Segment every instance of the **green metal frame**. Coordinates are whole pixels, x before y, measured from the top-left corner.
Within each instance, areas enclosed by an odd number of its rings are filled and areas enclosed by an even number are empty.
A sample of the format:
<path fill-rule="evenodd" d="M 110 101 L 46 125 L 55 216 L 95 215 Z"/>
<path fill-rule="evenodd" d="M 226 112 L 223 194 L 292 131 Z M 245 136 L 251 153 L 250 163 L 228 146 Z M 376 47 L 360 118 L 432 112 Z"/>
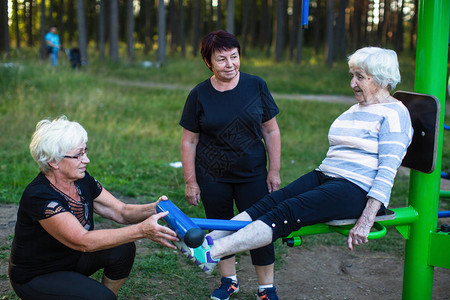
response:
<path fill-rule="evenodd" d="M 405 253 L 402 298 L 407 300 L 424 299 L 432 299 L 432 291 L 434 271 L 434 267 L 450 268 L 450 256 L 447 251 L 450 247 L 450 234 L 437 231 L 438 206 L 440 193 L 440 182 L 442 155 L 443 122 L 440 122 L 436 165 L 434 172 L 427 174 L 411 169 L 408 207 L 390 209 L 396 212 L 396 219 L 377 222 L 376 231 L 370 233 L 369 238 L 379 238 L 384 236 L 386 232 L 384 226 L 395 226 L 406 240 Z M 444 120 L 449 37 L 450 17 L 450 0 L 419 0 L 415 80 L 415 92 L 424 94 L 433 95 L 439 99 L 440 105 L 440 120 Z M 346 235 L 351 226 L 333 226 L 325 224 L 317 224 L 310 226 L 304 227 L 289 236 L 293 246 L 301 245 L 301 236 L 335 232 Z"/>

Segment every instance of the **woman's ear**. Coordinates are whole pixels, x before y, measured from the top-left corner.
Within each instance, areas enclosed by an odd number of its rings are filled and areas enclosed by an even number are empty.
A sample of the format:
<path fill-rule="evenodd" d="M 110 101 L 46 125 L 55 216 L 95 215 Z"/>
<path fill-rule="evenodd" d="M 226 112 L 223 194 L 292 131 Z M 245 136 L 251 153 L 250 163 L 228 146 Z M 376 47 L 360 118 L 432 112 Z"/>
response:
<path fill-rule="evenodd" d="M 211 66 L 207 61 L 205 58 L 203 59 L 207 67 L 212 71 L 212 67 Z"/>
<path fill-rule="evenodd" d="M 48 164 L 51 168 L 57 170 L 55 169 L 59 169 L 59 165 L 53 161 L 52 162 L 48 162 Z"/>

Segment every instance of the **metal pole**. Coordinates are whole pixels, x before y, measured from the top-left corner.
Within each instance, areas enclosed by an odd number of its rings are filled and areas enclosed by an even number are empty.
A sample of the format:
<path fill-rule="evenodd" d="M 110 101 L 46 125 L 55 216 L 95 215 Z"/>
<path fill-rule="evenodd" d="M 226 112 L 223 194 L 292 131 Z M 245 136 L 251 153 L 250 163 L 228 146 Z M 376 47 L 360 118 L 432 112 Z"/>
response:
<path fill-rule="evenodd" d="M 415 92 L 434 95 L 441 101 L 441 113 L 439 135 L 439 144 L 437 152 L 437 161 L 435 170 L 431 175 L 412 170 L 410 180 L 409 205 L 413 206 L 419 214 L 419 218 L 411 226 L 410 238 L 406 241 L 403 288 L 403 299 L 431 299 L 433 282 L 434 268 L 428 264 L 429 260 L 429 245 L 431 232 L 436 232 L 439 199 L 440 177 L 442 150 L 443 125 L 445 106 L 446 80 L 450 10 L 450 0 L 419 0 L 416 60 L 415 81 Z"/>

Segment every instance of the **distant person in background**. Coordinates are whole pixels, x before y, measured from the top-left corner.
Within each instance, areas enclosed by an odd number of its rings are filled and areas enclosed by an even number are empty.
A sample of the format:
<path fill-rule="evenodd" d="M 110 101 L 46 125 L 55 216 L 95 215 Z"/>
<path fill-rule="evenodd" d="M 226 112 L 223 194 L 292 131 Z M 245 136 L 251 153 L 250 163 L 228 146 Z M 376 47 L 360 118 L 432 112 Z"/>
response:
<path fill-rule="evenodd" d="M 185 197 L 189 204 L 196 206 L 202 201 L 208 219 L 231 219 L 234 215 L 234 202 L 239 212 L 246 210 L 270 192 L 278 190 L 280 186 L 280 133 L 276 118 L 279 110 L 264 80 L 256 76 L 240 72 L 240 45 L 235 36 L 222 30 L 207 34 L 203 39 L 201 45 L 201 54 L 206 66 L 212 71 L 212 76 L 199 84 L 191 91 L 186 101 L 180 124 L 183 128 L 181 147 L 181 158 L 186 186 Z M 258 292 L 259 299 L 277 299 L 276 289 L 273 285 L 275 260 L 273 244 L 269 243 L 250 252 L 259 285 Z M 221 285 L 212 293 L 211 298 L 217 300 L 224 300 L 240 290 L 236 273 L 235 259 L 234 255 L 222 257 L 219 266 L 221 277 Z"/>
<path fill-rule="evenodd" d="M 60 43 L 59 36 L 57 33 L 57 29 L 55 26 L 51 26 L 53 27 L 50 27 L 50 31 L 46 34 L 45 39 L 49 56 L 50 56 L 50 59 L 53 66 L 57 66 L 58 64 L 58 60 L 60 48 Z"/>

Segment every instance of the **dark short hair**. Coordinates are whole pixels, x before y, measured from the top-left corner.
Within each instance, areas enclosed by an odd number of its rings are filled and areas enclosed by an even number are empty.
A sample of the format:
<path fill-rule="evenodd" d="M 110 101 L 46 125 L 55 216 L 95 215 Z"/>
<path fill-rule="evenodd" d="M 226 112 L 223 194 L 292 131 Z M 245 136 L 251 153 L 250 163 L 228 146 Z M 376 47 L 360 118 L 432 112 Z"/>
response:
<path fill-rule="evenodd" d="M 229 50 L 237 47 L 240 56 L 240 45 L 238 41 L 234 35 L 226 31 L 222 30 L 217 30 L 219 31 L 212 32 L 208 34 L 202 39 L 201 46 L 201 54 L 204 61 L 209 65 L 211 65 L 211 58 L 213 53 L 217 51 L 225 50 Z"/>

